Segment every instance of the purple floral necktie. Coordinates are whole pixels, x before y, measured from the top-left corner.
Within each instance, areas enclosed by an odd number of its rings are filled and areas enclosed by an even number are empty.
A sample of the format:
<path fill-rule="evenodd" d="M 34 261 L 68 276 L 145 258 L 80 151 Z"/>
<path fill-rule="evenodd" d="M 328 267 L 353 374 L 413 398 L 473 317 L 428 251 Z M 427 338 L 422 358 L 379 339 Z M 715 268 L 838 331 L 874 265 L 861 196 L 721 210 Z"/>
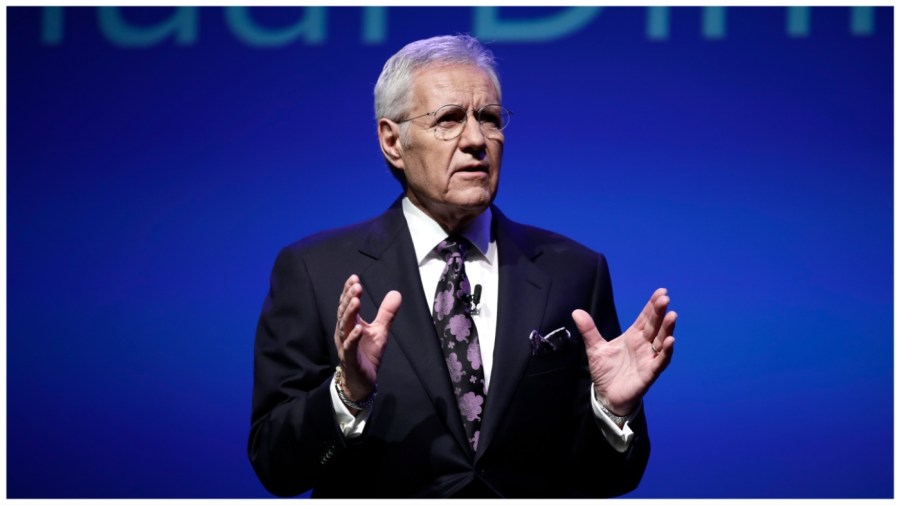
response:
<path fill-rule="evenodd" d="M 466 239 L 452 236 L 440 243 L 435 249 L 443 258 L 446 264 L 437 286 L 433 310 L 433 316 L 462 419 L 469 440 L 473 447 L 477 449 L 481 423 L 481 414 L 486 397 L 478 336 L 469 305 L 470 285 L 465 273 L 464 261 L 467 248 L 471 245 Z"/>

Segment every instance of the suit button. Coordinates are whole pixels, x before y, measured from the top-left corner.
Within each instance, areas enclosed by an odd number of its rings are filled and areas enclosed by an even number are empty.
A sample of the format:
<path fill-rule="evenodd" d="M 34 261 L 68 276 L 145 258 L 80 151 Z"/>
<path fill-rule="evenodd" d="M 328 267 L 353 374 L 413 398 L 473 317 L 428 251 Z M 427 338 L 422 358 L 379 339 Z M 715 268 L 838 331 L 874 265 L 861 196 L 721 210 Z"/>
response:
<path fill-rule="evenodd" d="M 320 459 L 320 464 L 324 465 L 330 461 L 334 455 L 335 449 L 333 445 L 329 445 L 325 450 L 322 455 Z"/>

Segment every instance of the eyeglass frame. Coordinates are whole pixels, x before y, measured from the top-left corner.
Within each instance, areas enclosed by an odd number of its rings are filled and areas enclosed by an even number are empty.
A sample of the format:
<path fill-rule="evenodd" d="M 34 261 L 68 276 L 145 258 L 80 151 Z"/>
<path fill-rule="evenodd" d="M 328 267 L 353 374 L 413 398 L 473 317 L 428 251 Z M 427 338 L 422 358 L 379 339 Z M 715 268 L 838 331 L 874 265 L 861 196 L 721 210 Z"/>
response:
<path fill-rule="evenodd" d="M 462 135 L 468 122 L 469 112 L 471 112 L 481 127 L 483 123 L 480 119 L 481 112 L 488 107 L 498 107 L 507 112 L 508 121 L 501 127 L 496 130 L 501 133 L 508 125 L 513 112 L 501 104 L 487 104 L 477 109 L 465 109 L 466 116 L 466 120 L 461 123 L 462 127 L 457 135 L 440 140 L 454 140 Z M 453 106 L 463 109 L 461 105 L 451 103 L 442 105 L 433 111 L 416 116 L 400 120 L 394 120 L 395 123 L 400 124 L 424 117 L 429 116 L 434 116 L 442 109 L 449 106 Z M 437 136 L 437 124 L 426 128 L 434 130 L 435 135 Z"/>

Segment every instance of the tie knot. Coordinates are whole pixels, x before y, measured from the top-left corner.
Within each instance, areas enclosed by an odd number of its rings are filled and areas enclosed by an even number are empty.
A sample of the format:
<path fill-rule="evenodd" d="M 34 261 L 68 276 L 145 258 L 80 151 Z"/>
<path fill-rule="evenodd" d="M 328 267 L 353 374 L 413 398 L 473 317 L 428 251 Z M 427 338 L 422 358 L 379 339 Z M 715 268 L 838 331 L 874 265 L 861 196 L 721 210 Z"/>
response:
<path fill-rule="evenodd" d="M 470 242 L 463 237 L 453 235 L 443 240 L 435 249 L 442 257 L 446 261 L 453 257 L 459 255 L 464 261 Z"/>

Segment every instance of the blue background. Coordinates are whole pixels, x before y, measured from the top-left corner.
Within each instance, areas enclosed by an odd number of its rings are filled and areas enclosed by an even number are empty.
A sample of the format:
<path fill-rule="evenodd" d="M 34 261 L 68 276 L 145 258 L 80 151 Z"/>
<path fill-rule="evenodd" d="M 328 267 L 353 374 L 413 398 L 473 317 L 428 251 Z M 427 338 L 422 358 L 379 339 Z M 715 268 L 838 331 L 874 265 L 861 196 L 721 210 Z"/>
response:
<path fill-rule="evenodd" d="M 813 8 L 799 34 L 783 8 L 729 8 L 718 27 L 705 25 L 703 8 L 670 9 L 666 33 L 648 29 L 650 9 L 610 7 L 583 25 L 543 41 L 507 40 L 494 33 L 506 105 L 515 112 L 508 134 L 498 205 L 513 219 L 560 231 L 608 255 L 621 320 L 628 325 L 656 286 L 669 287 L 678 319 L 676 359 L 645 399 L 654 452 L 636 497 L 891 497 L 893 493 L 892 269 L 893 9 L 877 8 L 869 25 L 852 29 L 850 8 Z M 258 47 L 236 35 L 219 7 L 198 10 L 191 41 L 166 35 L 142 48 L 101 28 L 98 8 L 65 8 L 58 32 L 47 27 L 54 14 L 35 8 L 9 8 L 8 12 L 8 188 L 7 481 L 9 497 L 266 497 L 247 460 L 253 337 L 272 262 L 280 247 L 309 233 L 366 219 L 385 209 L 400 191 L 385 167 L 376 143 L 371 91 L 385 59 L 408 41 L 441 33 L 476 32 L 476 8 L 389 8 L 374 41 L 364 41 L 361 8 L 329 8 L 319 42 L 296 38 L 275 47 Z M 506 8 L 489 12 L 498 23 L 533 22 L 564 15 L 563 9 Z M 298 8 L 250 9 L 258 25 L 280 30 L 308 14 Z M 134 28 L 157 26 L 173 15 L 173 9 L 126 9 L 118 15 Z"/>

